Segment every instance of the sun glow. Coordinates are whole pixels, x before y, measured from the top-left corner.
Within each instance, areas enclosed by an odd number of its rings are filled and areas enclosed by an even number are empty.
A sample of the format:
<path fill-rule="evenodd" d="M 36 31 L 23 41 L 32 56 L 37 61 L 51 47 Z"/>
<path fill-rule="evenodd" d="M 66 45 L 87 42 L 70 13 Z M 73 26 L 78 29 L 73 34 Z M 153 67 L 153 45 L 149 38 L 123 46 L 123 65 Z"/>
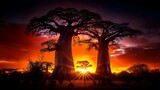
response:
<path fill-rule="evenodd" d="M 80 69 L 80 72 L 83 74 L 88 73 L 86 72 L 90 72 L 86 69 Z"/>
<path fill-rule="evenodd" d="M 78 72 L 84 73 L 88 72 L 95 73 L 96 67 L 96 65 L 93 61 L 91 57 L 92 56 L 86 55 L 82 55 L 84 56 L 79 56 L 74 59 L 75 61 L 74 60 L 75 67 L 75 71 Z M 90 63 L 88 64 L 92 66 L 88 66 L 84 68 L 84 67 L 80 65 L 79 67 L 76 66 L 80 64 L 76 63 L 79 61 L 87 61 Z"/>

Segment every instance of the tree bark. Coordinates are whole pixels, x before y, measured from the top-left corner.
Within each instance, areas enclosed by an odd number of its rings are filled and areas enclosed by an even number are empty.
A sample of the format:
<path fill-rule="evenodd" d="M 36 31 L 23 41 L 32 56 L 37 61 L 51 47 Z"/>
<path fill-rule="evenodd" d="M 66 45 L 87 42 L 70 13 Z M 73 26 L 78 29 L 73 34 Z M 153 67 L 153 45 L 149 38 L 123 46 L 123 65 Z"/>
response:
<path fill-rule="evenodd" d="M 99 41 L 99 43 L 98 56 L 97 67 L 96 72 L 99 76 L 104 77 L 106 77 L 110 75 L 111 74 L 110 61 L 109 53 L 108 48 L 108 43 L 105 42 L 105 40 L 103 40 Z"/>
<path fill-rule="evenodd" d="M 74 65 L 72 53 L 72 44 L 71 46 L 72 42 L 72 38 L 73 34 L 69 32 L 64 32 L 61 34 L 60 35 L 58 42 L 58 48 L 55 53 L 55 68 L 53 72 L 54 75 L 56 75 L 56 77 L 60 77 L 63 78 L 64 76 L 66 76 L 64 77 L 69 76 L 74 73 Z"/>

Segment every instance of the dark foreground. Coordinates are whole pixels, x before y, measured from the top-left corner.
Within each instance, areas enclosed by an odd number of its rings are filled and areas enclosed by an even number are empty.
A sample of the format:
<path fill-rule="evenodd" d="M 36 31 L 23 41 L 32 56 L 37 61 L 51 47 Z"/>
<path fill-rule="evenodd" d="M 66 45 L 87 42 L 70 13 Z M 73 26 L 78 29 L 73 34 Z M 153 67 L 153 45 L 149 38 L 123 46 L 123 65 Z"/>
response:
<path fill-rule="evenodd" d="M 89 73 L 86 75 L 76 73 L 71 79 L 63 78 L 59 78 L 57 79 L 53 78 L 53 76 L 35 73 L 34 74 L 26 73 L 15 72 L 11 73 L 5 73 L 1 72 L 0 75 L 0 90 L 140 90 L 144 89 L 151 90 L 160 90 L 160 72 L 155 71 L 153 72 L 147 72 L 135 75 L 134 74 L 130 74 L 126 72 L 123 72 L 118 74 L 114 74 L 109 78 L 98 78 L 100 77 L 90 73 Z"/>
<path fill-rule="evenodd" d="M 22 83 L 20 84 L 16 84 L 16 80 L 14 84 L 14 81 L 11 85 L 9 81 L 8 84 L 1 84 L 2 86 L 0 87 L 4 89 L 0 89 L 1 90 L 138 90 L 143 89 L 156 90 L 160 90 L 160 88 L 158 84 L 159 82 L 158 83 L 154 85 L 150 82 L 146 81 L 139 81 L 141 82 L 133 81 L 129 82 L 129 83 L 125 81 L 115 81 L 117 80 L 111 81 L 104 81 L 94 80 L 96 81 L 90 80 L 75 80 L 68 82 L 70 81 L 64 80 L 62 84 L 61 82 L 60 84 L 60 82 L 56 80 L 57 81 L 53 80 L 55 81 L 51 83 L 49 82 L 45 82 L 45 84 L 38 85 L 34 85 L 30 82 L 22 85 Z"/>

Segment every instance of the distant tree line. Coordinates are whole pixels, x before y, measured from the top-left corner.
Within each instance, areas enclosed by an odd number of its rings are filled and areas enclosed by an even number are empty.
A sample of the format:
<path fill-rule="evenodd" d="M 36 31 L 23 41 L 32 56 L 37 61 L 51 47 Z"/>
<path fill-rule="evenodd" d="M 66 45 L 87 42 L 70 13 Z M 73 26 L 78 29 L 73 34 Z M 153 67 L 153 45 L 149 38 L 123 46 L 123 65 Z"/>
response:
<path fill-rule="evenodd" d="M 35 89 L 45 90 L 48 89 L 48 90 L 52 89 L 57 88 L 56 84 L 57 80 L 54 79 L 53 80 L 51 72 L 50 74 L 46 74 L 42 69 L 43 68 L 41 64 L 43 63 L 37 61 L 35 62 L 30 62 L 29 65 L 32 63 L 32 65 L 28 70 L 24 72 L 20 72 L 15 70 L 13 71 L 11 70 L 9 74 L 9 72 L 5 72 L 4 69 L 1 69 L 0 72 L 0 82 L 1 88 L 11 88 L 30 89 L 30 90 Z M 104 86 L 108 85 L 111 87 L 117 87 L 121 85 L 122 87 L 127 88 L 155 88 L 155 87 L 159 88 L 160 75 L 160 71 L 159 69 L 149 70 L 148 65 L 144 64 L 138 64 L 130 67 L 125 71 L 119 72 L 121 73 L 115 73 L 117 74 L 112 73 L 110 78 L 109 79 L 109 84 L 108 82 L 108 78 L 103 78 L 101 81 L 101 83 L 95 83 L 97 84 L 93 86 L 96 87 L 96 85 Z M 95 81 L 99 78 L 96 74 L 90 73 L 91 74 L 89 75 L 93 77 Z M 67 85 L 69 86 L 73 86 L 75 84 L 71 83 Z M 63 79 L 66 80 L 68 79 Z M 61 82 L 60 84 L 62 84 Z"/>

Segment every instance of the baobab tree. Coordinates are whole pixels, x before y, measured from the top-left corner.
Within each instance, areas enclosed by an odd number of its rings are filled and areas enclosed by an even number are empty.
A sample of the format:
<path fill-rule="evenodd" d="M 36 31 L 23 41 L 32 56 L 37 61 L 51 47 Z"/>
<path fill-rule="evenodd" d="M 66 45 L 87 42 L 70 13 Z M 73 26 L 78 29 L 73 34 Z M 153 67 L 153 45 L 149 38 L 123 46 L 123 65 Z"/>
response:
<path fill-rule="evenodd" d="M 55 59 L 56 63 L 55 64 L 55 68 L 53 73 L 58 74 L 59 72 L 63 72 L 66 74 L 70 74 L 74 72 L 74 66 L 72 52 L 72 46 L 71 48 L 72 41 L 72 37 L 75 35 L 77 35 L 77 33 L 76 29 L 82 26 L 89 25 L 89 24 L 101 19 L 101 18 L 98 14 L 91 12 L 87 10 L 81 10 L 79 11 L 73 8 L 65 8 L 67 9 L 61 8 L 55 8 L 45 15 L 41 17 L 37 18 L 33 18 L 28 25 L 26 31 L 29 32 L 27 33 L 32 32 L 32 34 L 36 35 L 53 37 L 58 35 L 59 37 L 57 43 L 58 48 L 55 52 Z"/>
<path fill-rule="evenodd" d="M 98 52 L 97 67 L 96 72 L 97 74 L 102 77 L 106 77 L 108 74 L 108 77 L 111 73 L 110 63 L 109 46 L 112 42 L 112 45 L 114 42 L 114 45 L 117 40 L 123 38 L 121 37 L 130 36 L 137 35 L 139 33 L 140 35 L 140 31 L 138 30 L 133 29 L 127 26 L 129 25 L 126 23 L 119 24 L 111 22 L 112 21 L 100 21 L 102 22 L 98 22 L 92 25 L 94 26 L 91 27 L 86 29 L 86 28 L 82 30 L 83 27 L 81 27 L 81 32 L 78 34 L 88 35 L 86 36 L 90 39 L 83 40 L 79 40 L 80 43 L 88 43 L 88 49 L 91 49 L 93 47 L 98 50 Z"/>

